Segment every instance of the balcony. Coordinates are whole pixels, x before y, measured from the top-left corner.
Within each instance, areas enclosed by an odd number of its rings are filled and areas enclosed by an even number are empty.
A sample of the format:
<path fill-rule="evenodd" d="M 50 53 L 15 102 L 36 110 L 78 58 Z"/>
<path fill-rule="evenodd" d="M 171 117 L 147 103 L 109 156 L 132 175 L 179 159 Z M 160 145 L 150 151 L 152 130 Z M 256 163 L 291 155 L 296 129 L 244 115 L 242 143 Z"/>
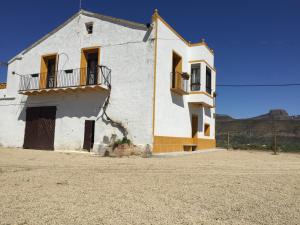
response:
<path fill-rule="evenodd" d="M 188 76 L 187 78 L 186 74 L 182 73 L 174 72 L 176 73 L 171 73 L 171 79 L 170 77 L 171 83 L 171 91 L 176 93 L 180 95 L 187 95 L 188 93 Z"/>
<path fill-rule="evenodd" d="M 206 107 L 211 108 L 215 107 L 214 98 L 214 97 L 209 94 L 205 92 L 200 91 L 196 91 L 194 92 L 190 92 L 187 99 L 188 103 L 197 105 L 201 105 Z"/>
<path fill-rule="evenodd" d="M 26 75 L 20 77 L 20 84 L 19 93 L 26 95 L 33 95 L 49 93 L 62 92 L 74 92 L 86 90 L 89 91 L 109 91 L 111 87 L 111 69 L 105 66 L 97 66 L 95 69 L 87 68 L 70 69 L 66 70 L 53 71 L 53 73 L 42 73 Z"/>

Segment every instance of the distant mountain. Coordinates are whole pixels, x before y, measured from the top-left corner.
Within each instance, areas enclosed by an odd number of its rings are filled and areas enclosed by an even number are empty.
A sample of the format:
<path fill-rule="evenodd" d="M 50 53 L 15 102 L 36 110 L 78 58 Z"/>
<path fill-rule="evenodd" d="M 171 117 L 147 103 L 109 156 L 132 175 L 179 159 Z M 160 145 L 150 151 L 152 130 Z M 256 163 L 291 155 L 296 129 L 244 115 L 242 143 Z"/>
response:
<path fill-rule="evenodd" d="M 260 146 L 268 145 L 272 145 L 275 133 L 277 138 L 278 143 L 282 145 L 282 149 L 288 146 L 293 149 L 298 148 L 300 149 L 300 115 L 290 116 L 285 110 L 281 109 L 273 109 L 268 113 L 258 116 L 252 118 L 240 119 L 235 119 L 228 115 L 221 114 L 221 115 L 216 114 L 216 135 L 217 143 L 219 143 L 219 146 L 223 146 L 227 140 L 227 136 L 229 132 L 232 139 L 232 143 L 238 146 L 246 146 L 254 144 Z"/>
<path fill-rule="evenodd" d="M 216 120 L 217 119 L 221 121 L 230 121 L 235 119 L 227 115 L 223 114 L 217 114 L 216 116 Z"/>
<path fill-rule="evenodd" d="M 283 120 L 290 119 L 289 115 L 285 110 L 281 109 L 272 109 L 274 110 L 270 110 L 269 113 L 256 117 L 252 118 L 252 119 L 273 120 L 271 119 L 278 120 Z"/>
<path fill-rule="evenodd" d="M 217 114 L 216 116 L 216 120 L 223 121 L 242 120 L 300 120 L 300 115 L 289 116 L 289 115 L 286 110 L 282 109 L 272 109 L 268 113 L 258 116 L 250 118 L 242 119 L 235 119 L 232 117 L 228 115 L 224 114 Z"/>

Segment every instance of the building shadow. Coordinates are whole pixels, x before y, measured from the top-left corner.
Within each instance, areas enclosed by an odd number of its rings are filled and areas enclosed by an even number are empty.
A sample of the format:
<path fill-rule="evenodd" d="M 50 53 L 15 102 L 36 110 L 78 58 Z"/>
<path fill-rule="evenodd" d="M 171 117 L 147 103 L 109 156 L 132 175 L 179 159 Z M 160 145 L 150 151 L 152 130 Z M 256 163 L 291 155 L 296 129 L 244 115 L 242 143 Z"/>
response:
<path fill-rule="evenodd" d="M 21 110 L 18 116 L 18 120 L 26 121 L 26 109 L 29 107 L 57 106 L 56 118 L 58 119 L 67 117 L 70 118 L 96 118 L 98 117 L 106 99 L 107 94 L 102 92 L 95 92 L 85 93 L 81 92 L 77 94 L 75 93 L 70 94 L 63 93 L 49 94 L 37 96 L 29 96 L 24 102 L 24 106 Z"/>
<path fill-rule="evenodd" d="M 183 96 L 175 93 L 171 92 L 172 103 L 173 103 L 183 108 L 184 108 L 184 105 Z"/>

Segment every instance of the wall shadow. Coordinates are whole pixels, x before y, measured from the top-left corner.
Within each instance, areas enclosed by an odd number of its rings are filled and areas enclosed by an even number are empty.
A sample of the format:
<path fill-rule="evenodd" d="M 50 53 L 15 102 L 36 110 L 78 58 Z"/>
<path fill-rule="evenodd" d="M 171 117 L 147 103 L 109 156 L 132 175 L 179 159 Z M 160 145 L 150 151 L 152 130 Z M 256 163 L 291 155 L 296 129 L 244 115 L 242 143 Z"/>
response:
<path fill-rule="evenodd" d="M 212 114 L 211 116 L 211 109 L 206 107 L 204 107 L 204 112 L 206 116 L 211 118 Z"/>
<path fill-rule="evenodd" d="M 192 115 L 194 114 L 198 116 L 198 132 L 203 132 L 204 130 L 204 116 L 203 111 L 206 109 L 203 107 L 196 107 L 191 104 L 188 104 L 188 108 L 190 117 L 190 122 L 192 125 Z"/>
<path fill-rule="evenodd" d="M 65 94 L 67 93 L 59 94 L 60 93 L 53 94 L 49 94 L 37 96 L 29 96 L 24 102 L 24 106 L 19 113 L 18 120 L 26 121 L 26 108 L 29 107 L 57 106 L 56 118 L 62 118 L 66 117 L 70 118 L 95 117 L 95 120 L 99 115 L 101 110 L 107 96 L 107 93 L 101 92 L 95 92 L 85 93 L 81 92 L 77 94 L 75 93 Z"/>
<path fill-rule="evenodd" d="M 172 103 L 173 103 L 183 108 L 184 108 L 184 105 L 183 96 L 180 95 L 175 93 L 171 92 Z"/>

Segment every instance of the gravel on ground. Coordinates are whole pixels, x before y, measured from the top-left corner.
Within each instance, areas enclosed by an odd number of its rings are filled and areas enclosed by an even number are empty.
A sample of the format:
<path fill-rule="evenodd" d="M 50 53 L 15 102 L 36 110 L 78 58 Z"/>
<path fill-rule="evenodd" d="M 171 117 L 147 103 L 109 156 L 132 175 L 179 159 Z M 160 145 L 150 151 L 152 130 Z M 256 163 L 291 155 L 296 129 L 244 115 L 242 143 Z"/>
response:
<path fill-rule="evenodd" d="M 115 225 L 122 224 L 134 225 L 149 224 L 157 225 L 192 224 L 224 224 L 233 225 L 248 224 L 296 225 L 300 223 L 300 154 L 282 153 L 274 156 L 271 152 L 239 151 L 219 151 L 171 157 L 141 158 L 137 157 L 123 158 L 110 158 L 98 157 L 86 154 L 54 152 L 1 148 L 0 153 L 0 224 L 73 224 L 111 224 Z"/>

